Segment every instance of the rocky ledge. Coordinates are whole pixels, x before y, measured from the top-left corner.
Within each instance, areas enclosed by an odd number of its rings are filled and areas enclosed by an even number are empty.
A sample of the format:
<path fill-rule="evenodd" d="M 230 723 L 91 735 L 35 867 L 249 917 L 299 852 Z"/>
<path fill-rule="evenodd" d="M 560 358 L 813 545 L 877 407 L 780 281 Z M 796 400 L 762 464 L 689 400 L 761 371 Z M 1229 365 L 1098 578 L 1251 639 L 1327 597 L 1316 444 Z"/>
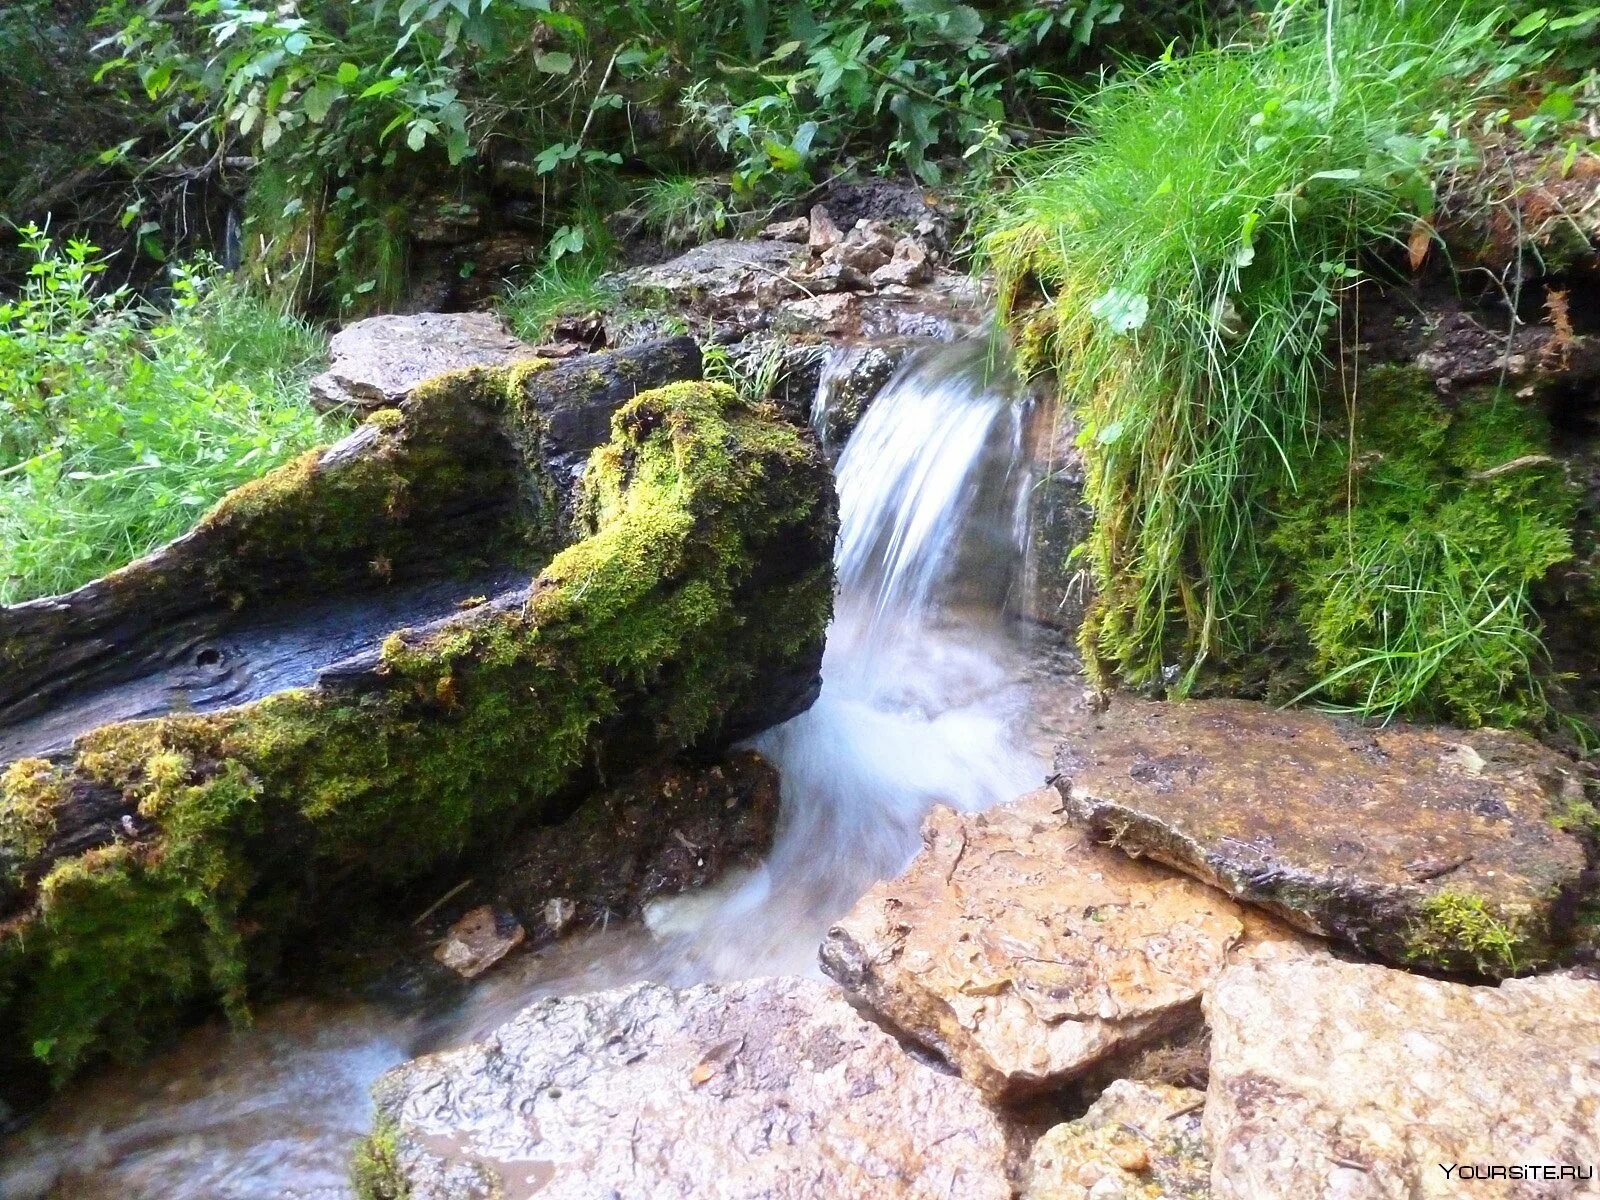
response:
<path fill-rule="evenodd" d="M 1375 729 L 1325 714 L 1238 701 L 1147 702 L 1119 696 L 1105 714 L 1070 734 L 1057 750 L 1055 784 L 1071 817 L 1101 840 L 1185 870 L 1314 934 L 1337 938 L 1373 955 L 1404 965 L 1500 977 L 1528 970 L 1558 957 L 1568 939 L 1587 861 L 1580 834 L 1596 821 L 1573 762 L 1521 735 L 1498 731 L 1394 726 Z"/>

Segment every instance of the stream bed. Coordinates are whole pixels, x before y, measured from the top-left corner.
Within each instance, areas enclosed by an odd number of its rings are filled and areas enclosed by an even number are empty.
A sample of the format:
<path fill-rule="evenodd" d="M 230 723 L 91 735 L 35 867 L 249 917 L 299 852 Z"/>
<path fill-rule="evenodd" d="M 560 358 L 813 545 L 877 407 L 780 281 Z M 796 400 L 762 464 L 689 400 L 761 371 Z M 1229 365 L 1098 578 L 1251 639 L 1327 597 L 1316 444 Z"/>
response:
<path fill-rule="evenodd" d="M 380 1073 L 408 1058 L 478 1038 L 539 996 L 577 993 L 646 978 L 676 985 L 780 973 L 817 974 L 816 947 L 826 929 L 877 879 L 900 872 L 916 851 L 922 817 L 936 802 L 971 810 L 1010 798 L 1043 782 L 1054 707 L 1036 700 L 1037 681 L 1053 673 L 1015 612 L 1024 577 L 1031 464 L 1027 453 L 1031 402 L 1021 387 L 992 365 L 987 342 L 971 341 L 915 353 L 868 409 L 837 462 L 842 525 L 836 554 L 839 593 L 824 660 L 822 694 L 810 710 L 752 740 L 782 775 L 782 808 L 776 842 L 764 865 L 701 892 L 654 901 L 643 924 L 578 935 L 538 955 L 516 956 L 480 982 L 448 1013 L 408 1011 L 405 1005 L 297 1000 L 265 1007 L 246 1030 L 208 1023 L 144 1065 L 103 1070 L 66 1089 L 30 1127 L 0 1145 L 0 1200 L 90 1196 L 119 1200 L 346 1200 L 348 1150 L 372 1120 L 368 1089 Z"/>

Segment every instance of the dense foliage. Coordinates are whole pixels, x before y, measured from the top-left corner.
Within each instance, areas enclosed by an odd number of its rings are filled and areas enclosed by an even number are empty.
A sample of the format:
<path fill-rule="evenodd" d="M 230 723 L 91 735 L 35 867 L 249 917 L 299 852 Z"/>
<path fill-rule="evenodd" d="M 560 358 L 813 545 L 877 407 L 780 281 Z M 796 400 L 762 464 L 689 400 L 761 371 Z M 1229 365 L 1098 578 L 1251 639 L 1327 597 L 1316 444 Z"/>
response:
<path fill-rule="evenodd" d="M 322 351 L 322 335 L 298 320 L 283 316 L 227 280 L 200 268 L 178 271 L 170 308 L 158 313 L 123 289 L 96 291 L 92 285 L 105 266 L 94 247 L 77 240 L 58 247 L 43 231 L 27 226 L 21 233 L 35 260 L 22 294 L 0 305 L 0 604 L 67 590 L 180 534 L 223 493 L 330 436 L 334 428 L 305 404 L 304 383 Z"/>
<path fill-rule="evenodd" d="M 670 179 L 688 172 L 725 171 L 726 194 L 706 196 L 703 186 L 651 191 L 659 224 L 715 225 L 718 206 L 751 206 L 837 169 L 845 156 L 910 170 L 930 184 L 945 179 L 950 165 L 982 166 L 1049 115 L 1041 93 L 1052 72 L 1084 64 L 1110 38 L 1122 49 L 1155 48 L 1197 23 L 1198 6 L 1182 3 L 1130 6 L 1111 0 L 1044 6 L 1010 0 L 976 6 L 948 0 L 860 0 L 780 6 L 765 0 L 705 0 L 667 5 L 619 0 L 578 8 L 542 0 L 311 0 L 275 7 L 239 0 L 117 0 L 105 10 L 123 54 L 107 69 L 132 73 L 181 134 L 184 154 L 258 154 L 268 185 L 257 189 L 257 245 L 290 262 L 302 295 L 328 294 L 346 305 L 393 290 L 406 211 L 455 190 L 463 195 L 487 178 L 525 188 L 537 197 L 552 259 L 582 250 L 600 237 L 601 195 L 615 196 L 618 176 Z"/>

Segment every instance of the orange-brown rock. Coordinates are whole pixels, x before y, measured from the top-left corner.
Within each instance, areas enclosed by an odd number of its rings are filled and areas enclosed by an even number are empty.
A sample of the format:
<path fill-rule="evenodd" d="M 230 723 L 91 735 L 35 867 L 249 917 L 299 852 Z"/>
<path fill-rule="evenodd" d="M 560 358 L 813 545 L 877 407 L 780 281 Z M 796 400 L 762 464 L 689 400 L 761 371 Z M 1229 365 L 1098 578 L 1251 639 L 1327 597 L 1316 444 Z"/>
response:
<path fill-rule="evenodd" d="M 1572 762 L 1523 736 L 1499 731 L 1395 726 L 1376 729 L 1318 712 L 1281 710 L 1245 701 L 1150 702 L 1119 698 L 1106 713 L 1070 732 L 1057 749 L 1055 784 L 1071 816 L 1097 838 L 1180 868 L 1318 935 L 1337 937 L 1392 962 L 1501 976 L 1550 960 L 1562 949 L 1570 899 L 1578 892 L 1586 861 L 1580 841 L 1563 827 L 1593 817 Z"/>
<path fill-rule="evenodd" d="M 1065 820 L 1056 793 L 1047 788 L 985 813 L 963 815 L 936 808 L 923 827 L 924 849 L 904 875 L 877 885 L 828 935 L 821 952 L 824 970 L 905 1033 L 940 1052 L 987 1095 L 1010 1099 L 1053 1087 L 1199 1021 L 1200 995 L 1220 971 L 1243 930 L 1240 910 L 1226 896 L 1181 875 L 1100 846 Z"/>

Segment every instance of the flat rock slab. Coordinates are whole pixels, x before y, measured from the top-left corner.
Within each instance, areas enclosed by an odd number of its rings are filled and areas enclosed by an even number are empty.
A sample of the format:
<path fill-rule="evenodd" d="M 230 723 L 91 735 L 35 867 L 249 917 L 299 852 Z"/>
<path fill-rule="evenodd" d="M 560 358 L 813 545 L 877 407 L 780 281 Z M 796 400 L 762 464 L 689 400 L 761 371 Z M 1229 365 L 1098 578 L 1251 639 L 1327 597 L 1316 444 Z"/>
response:
<path fill-rule="evenodd" d="M 1507 981 L 1494 988 L 1439 981 L 1375 965 L 1347 964 L 1326 956 L 1235 964 L 1220 979 L 1205 1002 L 1214 1037 L 1203 1129 L 1213 1152 L 1212 1194 L 1219 1200 L 1418 1200 L 1467 1197 L 1489 1200 L 1600 1196 L 1594 1177 L 1579 1182 L 1573 1171 L 1600 1166 L 1600 985 L 1561 975 Z M 1481 1175 L 1494 1164 L 1538 1169 L 1516 1180 Z M 1442 1169 L 1456 1164 L 1481 1173 L 1475 1181 Z"/>
<path fill-rule="evenodd" d="M 828 935 L 820 952 L 824 969 L 861 1000 L 911 1037 L 937 1050 L 989 1096 L 1010 1099 L 1053 1087 L 1199 1021 L 1201 996 L 1244 931 L 1239 908 L 1225 896 L 1186 877 L 1100 846 L 1065 819 L 1058 795 L 1045 788 L 989 812 L 965 815 L 937 807 L 923 825 L 924 849 L 903 876 L 877 884 Z"/>
<path fill-rule="evenodd" d="M 431 313 L 379 316 L 357 321 L 339 331 L 330 341 L 330 367 L 309 384 L 313 404 L 325 409 L 342 407 L 366 410 L 399 405 L 419 383 L 445 372 L 474 366 L 491 367 L 537 356 L 534 348 L 515 337 L 497 315 L 480 313 Z"/>
<path fill-rule="evenodd" d="M 483 1043 L 417 1060 L 386 1074 L 374 1088 L 391 1171 L 412 1200 L 589 1200 L 610 1196 L 720 1200 L 947 1200 L 1004 1200 L 1012 1194 L 1005 1173 L 1006 1142 L 1001 1125 L 973 1087 L 910 1056 L 892 1037 L 854 1012 L 835 987 L 819 982 L 787 978 L 674 990 L 651 984 L 533 1004 Z"/>
<path fill-rule="evenodd" d="M 1263 905 L 1310 933 L 1338 937 L 1391 962 L 1501 977 L 1550 960 L 1562 948 L 1568 899 L 1577 893 L 1586 858 L 1577 838 L 1557 826 L 1592 814 L 1572 762 L 1522 736 L 1498 731 L 1393 726 L 1378 730 L 1325 714 L 1229 700 L 1158 703 L 1119 698 L 1106 714 L 1069 732 L 1056 751 L 1056 785 L 1072 817 L 1101 839 L 1183 869 L 1251 903 Z"/>
<path fill-rule="evenodd" d="M 1111 1084 L 1080 1119 L 1054 1126 L 1036 1143 L 1023 1170 L 1021 1200 L 1099 1200 L 1110 1197 L 1132 1200 L 1201 1200 L 1210 1196 L 1210 1163 L 1200 1134 L 1204 1093 L 1191 1089 L 1121 1079 Z"/>

